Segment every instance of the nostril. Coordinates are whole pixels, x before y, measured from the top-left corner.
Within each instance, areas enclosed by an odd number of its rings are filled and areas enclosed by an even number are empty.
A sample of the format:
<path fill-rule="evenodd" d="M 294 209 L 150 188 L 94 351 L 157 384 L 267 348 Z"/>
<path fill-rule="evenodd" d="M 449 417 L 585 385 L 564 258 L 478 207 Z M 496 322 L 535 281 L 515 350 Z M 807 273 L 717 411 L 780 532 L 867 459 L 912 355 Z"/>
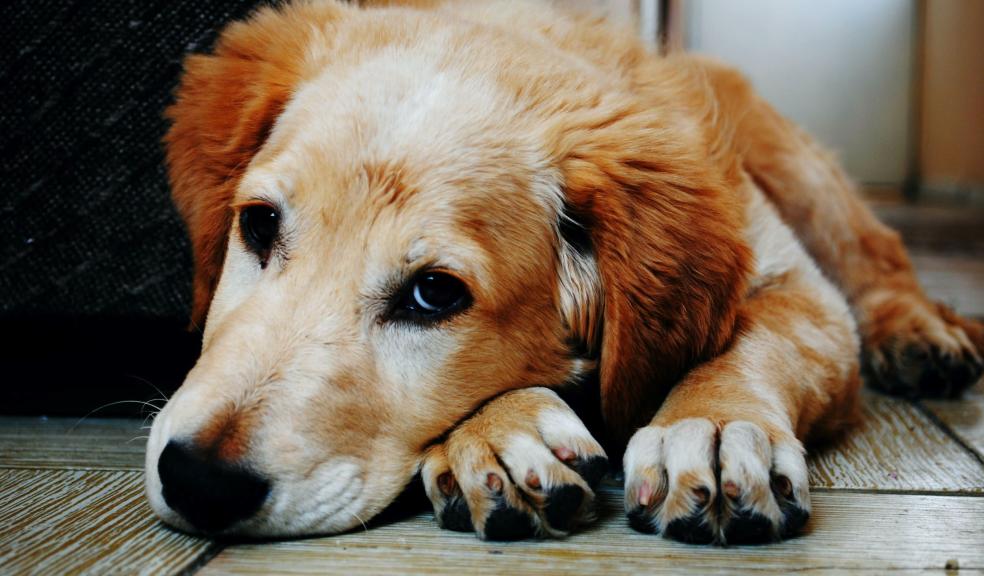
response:
<path fill-rule="evenodd" d="M 166 503 L 192 525 L 204 532 L 219 532 L 236 522 L 250 517 L 261 507 L 269 492 L 269 482 L 245 467 L 224 461 L 197 450 L 187 444 L 170 441 L 163 450 L 158 462 L 158 471 L 162 485 L 162 494 Z"/>

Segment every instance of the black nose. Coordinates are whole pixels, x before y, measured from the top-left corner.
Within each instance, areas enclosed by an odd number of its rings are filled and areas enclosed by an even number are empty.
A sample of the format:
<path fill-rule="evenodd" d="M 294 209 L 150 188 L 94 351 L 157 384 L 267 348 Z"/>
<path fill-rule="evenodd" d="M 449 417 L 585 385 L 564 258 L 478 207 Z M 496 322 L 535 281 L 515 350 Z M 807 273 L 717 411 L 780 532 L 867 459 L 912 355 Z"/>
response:
<path fill-rule="evenodd" d="M 198 451 L 186 444 L 170 441 L 162 452 L 158 464 L 158 471 L 162 484 L 162 491 L 165 502 L 196 528 L 207 533 L 219 532 L 236 522 L 250 517 L 259 509 L 269 493 L 269 482 L 244 467 L 232 464 Z"/>

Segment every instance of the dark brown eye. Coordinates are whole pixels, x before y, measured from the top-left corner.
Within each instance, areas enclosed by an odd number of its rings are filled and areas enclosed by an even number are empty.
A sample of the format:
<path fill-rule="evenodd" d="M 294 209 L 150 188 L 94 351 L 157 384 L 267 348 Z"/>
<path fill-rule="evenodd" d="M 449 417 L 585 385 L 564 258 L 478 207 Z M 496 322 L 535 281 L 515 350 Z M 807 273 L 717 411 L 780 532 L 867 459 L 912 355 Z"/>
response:
<path fill-rule="evenodd" d="M 261 265 L 265 266 L 267 260 L 279 233 L 280 223 L 280 215 L 276 208 L 267 204 L 258 204 L 244 207 L 240 213 L 240 230 L 244 241 L 251 251 L 260 257 Z"/>
<path fill-rule="evenodd" d="M 395 311 L 397 317 L 418 321 L 436 321 L 451 315 L 466 308 L 471 302 L 471 298 L 466 286 L 461 280 L 450 274 L 434 271 L 429 271 L 418 275 L 402 290 L 402 297 Z"/>

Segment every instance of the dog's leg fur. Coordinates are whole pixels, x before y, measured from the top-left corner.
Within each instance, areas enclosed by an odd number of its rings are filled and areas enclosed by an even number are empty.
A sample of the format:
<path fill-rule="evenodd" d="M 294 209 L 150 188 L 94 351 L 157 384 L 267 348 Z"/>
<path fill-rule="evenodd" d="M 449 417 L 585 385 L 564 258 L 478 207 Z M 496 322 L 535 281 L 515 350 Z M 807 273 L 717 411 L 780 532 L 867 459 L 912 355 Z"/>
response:
<path fill-rule="evenodd" d="M 920 287 L 899 235 L 878 221 L 858 195 L 854 185 L 833 158 L 805 132 L 787 120 L 756 95 L 740 75 L 727 68 L 704 62 L 707 77 L 714 90 L 722 112 L 734 119 L 735 143 L 748 171 L 829 278 L 835 282 L 848 298 L 858 323 L 864 351 L 864 369 L 869 382 L 891 393 L 928 396 L 955 396 L 981 377 L 984 333 L 981 324 L 961 317 L 945 306 L 931 301 Z"/>
<path fill-rule="evenodd" d="M 858 343 L 853 319 L 841 293 L 823 275 L 759 191 L 748 182 L 748 239 L 756 258 L 755 276 L 741 311 L 737 339 L 725 353 L 693 370 L 674 388 L 648 427 L 641 428 L 633 437 L 625 453 L 626 509 L 635 527 L 690 542 L 740 542 L 765 541 L 793 534 L 803 526 L 810 512 L 807 471 L 802 442 L 809 436 L 828 433 L 841 426 L 855 414 L 859 382 Z"/>
<path fill-rule="evenodd" d="M 513 540 L 535 536 L 563 536 L 579 525 L 590 520 L 593 514 L 594 490 L 608 469 L 606 454 L 573 411 L 551 389 L 529 388 L 506 393 L 494 399 L 452 431 L 443 443 L 433 446 L 427 452 L 421 473 L 426 492 L 434 507 L 435 517 L 443 528 L 461 531 L 473 531 L 486 540 Z"/>

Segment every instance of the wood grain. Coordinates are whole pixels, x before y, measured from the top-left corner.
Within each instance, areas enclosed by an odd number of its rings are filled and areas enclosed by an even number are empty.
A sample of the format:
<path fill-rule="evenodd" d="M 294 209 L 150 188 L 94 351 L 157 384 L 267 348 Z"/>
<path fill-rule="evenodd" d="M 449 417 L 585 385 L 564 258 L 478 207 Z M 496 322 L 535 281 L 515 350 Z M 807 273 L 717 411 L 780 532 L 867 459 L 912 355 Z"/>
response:
<path fill-rule="evenodd" d="M 63 469 L 143 470 L 147 430 L 142 428 L 142 421 L 134 419 L 125 419 L 18 417 L 2 417 L 0 421 L 0 468 Z"/>
<path fill-rule="evenodd" d="M 774 545 L 724 548 L 686 545 L 631 531 L 622 515 L 620 491 L 608 489 L 602 493 L 603 511 L 600 523 L 563 541 L 536 541 L 513 543 L 484 543 L 469 534 L 440 531 L 430 515 L 421 515 L 405 522 L 339 536 L 266 544 L 235 545 L 225 549 L 202 569 L 202 575 L 237 574 L 370 574 L 393 573 L 449 574 L 566 574 L 677 573 L 683 570 L 696 574 L 731 573 L 744 570 L 767 573 L 810 572 L 855 573 L 865 571 L 884 573 L 903 570 L 942 570 L 948 561 L 957 561 L 962 573 L 984 570 L 984 497 L 973 497 L 821 492 L 814 495 L 814 516 L 806 536 Z"/>
<path fill-rule="evenodd" d="M 906 202 L 897 194 L 892 200 L 885 198 L 874 205 L 875 212 L 880 219 L 901 234 L 904 242 L 911 254 L 917 254 L 926 258 L 938 258 L 942 260 L 955 256 L 980 257 L 984 252 L 984 226 L 984 210 L 981 206 L 966 203 L 950 205 L 937 202 L 916 205 Z"/>
<path fill-rule="evenodd" d="M 913 253 L 911 256 L 920 281 L 927 293 L 935 300 L 945 303 L 961 314 L 979 318 L 984 317 L 984 259 L 980 255 L 972 256 L 949 256 L 928 255 L 924 253 Z"/>
<path fill-rule="evenodd" d="M 154 517 L 145 500 L 141 473 L 125 471 L 1 469 L 0 474 L 0 572 L 5 574 L 134 573 L 174 573 L 214 554 L 215 544 L 166 529 Z"/>
<path fill-rule="evenodd" d="M 965 444 L 973 449 L 980 458 L 984 461 L 984 380 L 974 387 L 967 391 L 961 400 L 947 400 L 923 401 L 924 406 L 959 438 Z"/>
<path fill-rule="evenodd" d="M 872 392 L 864 391 L 863 396 L 863 418 L 859 425 L 830 446 L 814 451 L 809 460 L 811 485 L 817 487 L 843 489 L 894 490 L 984 493 L 984 465 L 972 454 L 933 423 L 931 419 L 907 401 Z"/>

